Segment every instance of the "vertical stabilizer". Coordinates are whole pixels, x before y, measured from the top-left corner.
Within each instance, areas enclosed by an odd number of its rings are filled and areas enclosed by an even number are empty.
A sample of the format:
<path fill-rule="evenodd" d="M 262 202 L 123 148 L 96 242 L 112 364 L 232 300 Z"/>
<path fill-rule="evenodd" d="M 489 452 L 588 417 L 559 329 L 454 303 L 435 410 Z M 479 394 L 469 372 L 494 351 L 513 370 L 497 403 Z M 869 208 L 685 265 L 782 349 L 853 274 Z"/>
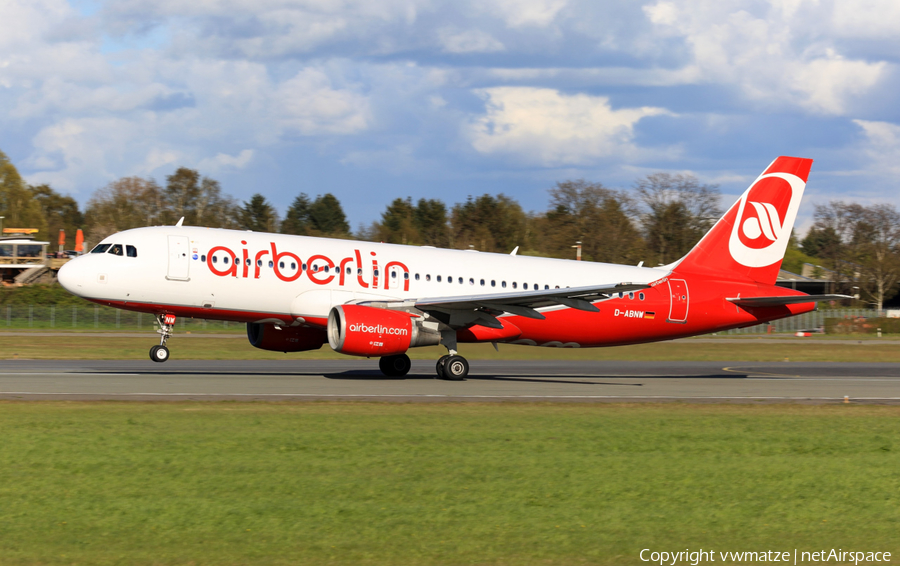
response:
<path fill-rule="evenodd" d="M 673 271 L 677 273 L 714 273 L 721 277 L 747 278 L 764 284 L 774 284 L 788 244 L 812 163 L 811 159 L 780 156 L 751 185 L 738 200 L 688 254 L 675 264 Z"/>

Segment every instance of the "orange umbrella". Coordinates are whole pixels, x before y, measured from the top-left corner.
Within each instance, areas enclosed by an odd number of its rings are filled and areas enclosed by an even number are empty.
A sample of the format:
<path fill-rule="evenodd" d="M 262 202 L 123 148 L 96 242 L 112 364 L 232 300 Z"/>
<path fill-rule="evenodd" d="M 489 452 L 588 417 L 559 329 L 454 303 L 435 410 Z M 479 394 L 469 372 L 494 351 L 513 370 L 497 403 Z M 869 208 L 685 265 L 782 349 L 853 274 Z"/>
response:
<path fill-rule="evenodd" d="M 64 229 L 60 229 L 59 232 L 58 246 L 64 247 L 66 238 Z"/>
<path fill-rule="evenodd" d="M 75 246 L 75 252 L 84 252 L 84 239 L 82 230 L 78 229 L 76 233 Z"/>

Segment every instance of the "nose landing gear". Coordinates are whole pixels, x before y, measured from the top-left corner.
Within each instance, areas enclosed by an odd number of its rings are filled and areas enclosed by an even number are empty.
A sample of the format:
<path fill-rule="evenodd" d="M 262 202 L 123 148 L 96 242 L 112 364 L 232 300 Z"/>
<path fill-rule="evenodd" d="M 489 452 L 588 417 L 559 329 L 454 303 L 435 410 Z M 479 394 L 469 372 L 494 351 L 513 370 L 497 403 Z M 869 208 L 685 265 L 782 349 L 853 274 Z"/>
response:
<path fill-rule="evenodd" d="M 167 341 L 171 335 L 176 320 L 176 316 L 171 314 L 165 314 L 163 315 L 158 315 L 156 320 L 160 327 L 157 331 L 161 336 L 159 345 L 154 346 L 150 349 L 149 356 L 152 361 L 160 363 L 167 361 L 169 358 L 169 351 L 166 345 Z"/>

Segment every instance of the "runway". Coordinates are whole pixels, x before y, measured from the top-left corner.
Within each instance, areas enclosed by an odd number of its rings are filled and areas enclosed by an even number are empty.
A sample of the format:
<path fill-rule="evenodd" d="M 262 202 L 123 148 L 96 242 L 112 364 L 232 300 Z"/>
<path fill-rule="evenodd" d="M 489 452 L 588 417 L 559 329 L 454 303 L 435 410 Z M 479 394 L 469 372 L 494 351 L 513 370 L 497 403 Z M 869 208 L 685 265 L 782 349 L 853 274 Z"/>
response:
<path fill-rule="evenodd" d="M 900 363 L 682 362 L 471 361 L 471 373 L 465 382 L 452 382 L 434 379 L 434 361 L 414 361 L 411 373 L 403 378 L 386 378 L 376 369 L 377 361 L 348 359 L 323 361 L 170 361 L 160 365 L 147 361 L 58 361 L 0 360 L 0 400 L 146 400 L 165 401 L 188 400 L 296 401 L 309 400 L 368 400 L 410 402 L 471 401 L 537 401 L 600 402 L 623 401 L 757 402 L 839 402 L 900 403 Z"/>

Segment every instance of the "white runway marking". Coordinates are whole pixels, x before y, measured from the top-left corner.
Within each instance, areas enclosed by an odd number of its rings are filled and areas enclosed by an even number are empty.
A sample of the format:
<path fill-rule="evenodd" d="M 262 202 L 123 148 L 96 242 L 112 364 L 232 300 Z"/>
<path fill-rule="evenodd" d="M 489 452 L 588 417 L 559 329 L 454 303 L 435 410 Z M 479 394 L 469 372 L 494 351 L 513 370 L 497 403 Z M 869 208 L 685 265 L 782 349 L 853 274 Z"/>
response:
<path fill-rule="evenodd" d="M 272 397 L 283 398 L 290 397 L 313 398 L 433 398 L 456 399 L 623 399 L 698 400 L 794 400 L 844 401 L 845 397 L 783 396 L 705 396 L 649 395 L 505 395 L 462 395 L 440 394 L 316 394 L 290 393 L 142 393 L 138 392 L 126 393 L 103 394 L 106 396 L 184 397 Z M 95 393 L 75 392 L 8 392 L 0 391 L 0 395 L 71 396 L 99 396 Z M 849 401 L 900 401 L 900 397 L 850 397 Z"/>

